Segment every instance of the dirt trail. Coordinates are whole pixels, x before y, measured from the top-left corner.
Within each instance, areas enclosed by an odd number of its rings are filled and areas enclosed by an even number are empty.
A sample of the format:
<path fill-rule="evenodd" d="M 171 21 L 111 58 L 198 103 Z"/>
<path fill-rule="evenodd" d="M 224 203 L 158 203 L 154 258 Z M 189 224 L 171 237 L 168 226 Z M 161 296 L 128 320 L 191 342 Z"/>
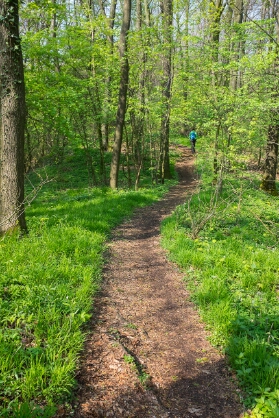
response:
<path fill-rule="evenodd" d="M 78 395 L 75 414 L 76 418 L 98 417 L 161 418 L 167 417 L 239 418 L 241 414 L 241 408 L 224 359 L 207 341 L 207 334 L 182 282 L 183 274 L 166 258 L 166 254 L 160 246 L 159 226 L 163 218 L 169 215 L 176 206 L 184 202 L 186 195 L 194 190 L 197 183 L 193 171 L 193 159 L 189 149 L 180 147 L 184 154 L 177 166 L 181 182 L 171 189 L 163 200 L 143 209 L 137 210 L 131 220 L 123 224 L 114 231 L 113 239 L 109 246 L 108 262 L 105 266 L 103 288 L 95 303 L 94 323 L 92 321 L 92 334 L 87 341 L 80 373 Z M 140 380 L 145 381 L 145 385 L 140 384 Z"/>

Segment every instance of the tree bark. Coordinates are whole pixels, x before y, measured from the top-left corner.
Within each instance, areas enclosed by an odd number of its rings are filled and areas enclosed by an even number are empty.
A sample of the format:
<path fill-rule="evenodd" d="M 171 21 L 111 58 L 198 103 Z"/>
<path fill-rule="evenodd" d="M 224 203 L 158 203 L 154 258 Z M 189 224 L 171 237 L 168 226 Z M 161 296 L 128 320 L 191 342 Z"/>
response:
<path fill-rule="evenodd" d="M 266 154 L 264 171 L 261 186 L 262 189 L 274 195 L 278 195 L 276 187 L 276 177 L 278 157 L 278 149 L 279 129 L 279 125 L 269 125 L 268 138 L 266 150 Z"/>
<path fill-rule="evenodd" d="M 182 72 L 183 76 L 182 78 L 183 82 L 182 88 L 183 100 L 186 106 L 188 100 L 189 80 L 189 66 L 190 62 L 189 51 L 189 38 L 188 40 L 189 32 L 189 26 L 190 6 L 190 2 L 191 1 L 187 0 L 185 4 L 185 26 L 184 33 L 185 35 L 183 41 L 183 45 L 181 42 L 180 51 L 181 58 L 180 63 L 181 67 L 180 71 Z M 189 129 L 189 125 L 184 120 L 181 129 L 181 134 L 188 137 Z M 180 36 L 182 37 L 182 33 Z"/>
<path fill-rule="evenodd" d="M 1 18 L 0 23 L 0 233 L 4 233 L 12 230 L 19 226 L 22 231 L 27 231 L 24 209 L 24 132 L 26 116 L 25 95 L 22 53 L 21 49 L 19 33 L 18 0 L 0 0 L 0 14 Z"/>
<path fill-rule="evenodd" d="M 243 23 L 243 17 L 244 11 L 243 13 L 244 5 L 243 0 L 236 0 L 233 7 L 233 21 L 235 33 L 236 34 L 239 29 L 239 25 Z M 239 40 L 236 42 L 232 42 L 231 50 L 232 52 L 232 60 L 238 62 L 241 56 L 241 51 L 243 51 L 244 44 L 244 40 Z M 231 74 L 230 85 L 232 90 L 234 91 L 241 87 L 241 74 L 240 70 L 235 70 L 231 72 Z"/>
<path fill-rule="evenodd" d="M 209 5 L 210 9 L 209 11 L 210 13 L 210 17 L 209 15 L 210 21 L 211 42 L 212 44 L 212 57 L 214 62 L 218 62 L 219 58 L 219 45 L 221 28 L 220 27 L 221 17 L 224 10 L 224 7 L 223 0 L 211 0 Z"/>
<path fill-rule="evenodd" d="M 131 0 L 124 0 L 123 18 L 120 37 L 120 57 L 121 61 L 120 84 L 119 93 L 117 114 L 116 119 L 116 125 L 112 158 L 111 164 L 110 177 L 110 187 L 115 190 L 118 186 L 118 179 L 120 160 L 121 148 L 123 136 L 123 131 L 125 119 L 126 109 L 127 95 L 129 76 L 129 64 L 127 54 L 126 55 L 128 46 L 127 43 L 128 32 L 130 27 L 131 13 Z"/>
<path fill-rule="evenodd" d="M 136 30 L 139 34 L 140 41 L 142 46 L 142 51 L 140 54 L 139 59 L 142 64 L 142 69 L 139 75 L 139 85 L 137 94 L 140 105 L 140 109 L 137 115 L 133 110 L 131 117 L 132 122 L 133 121 L 132 127 L 135 140 L 134 141 L 134 160 L 136 172 L 135 190 L 138 190 L 143 160 L 144 140 L 145 134 L 144 130 L 145 110 L 145 82 L 147 75 L 146 67 L 147 57 L 141 31 L 142 29 L 142 22 L 143 18 L 142 7 L 142 0 L 136 0 Z"/>
<path fill-rule="evenodd" d="M 268 138 L 267 143 L 263 177 L 262 176 L 261 188 L 266 191 L 274 195 L 278 195 L 276 187 L 276 178 L 278 159 L 278 149 L 279 127 L 279 107 L 275 107 L 270 110 L 270 118 L 271 122 L 268 128 Z M 279 7 L 277 3 L 273 3 L 271 10 L 271 15 L 274 20 L 275 18 L 275 25 L 274 29 L 276 37 L 276 44 L 273 40 L 274 45 L 272 45 L 275 49 L 276 55 L 275 62 L 273 66 L 273 73 L 278 75 L 279 65 L 279 45 L 278 47 L 279 39 Z M 274 94 L 275 104 L 278 99 L 278 91 L 275 91 Z"/>
<path fill-rule="evenodd" d="M 224 9 L 223 0 L 214 0 L 216 1 L 211 0 L 209 4 L 210 33 L 210 38 L 212 50 L 212 58 L 213 62 L 218 63 L 219 59 L 219 49 L 221 26 L 220 28 L 221 19 Z M 217 126 L 214 146 L 215 150 L 213 165 L 214 169 L 214 174 L 217 175 L 220 169 L 220 164 L 218 160 L 219 148 L 219 140 L 220 124 L 220 120 Z M 214 89 L 219 83 L 218 79 L 215 73 L 214 68 L 212 71 L 212 85 Z"/>
<path fill-rule="evenodd" d="M 173 17 L 172 0 L 163 0 L 161 3 L 161 8 L 163 20 L 165 47 L 165 52 L 162 58 L 163 66 L 162 95 L 163 109 L 161 119 L 160 163 L 160 176 L 163 184 L 164 179 L 170 179 L 171 177 L 169 154 L 169 143 L 170 121 L 170 101 L 171 97 L 172 75 L 172 23 Z"/>
<path fill-rule="evenodd" d="M 102 132 L 101 130 L 102 138 L 102 142 L 101 144 L 102 148 L 101 152 L 107 151 L 109 144 L 109 110 L 112 100 L 112 95 L 111 86 L 112 78 L 110 74 L 105 81 L 106 91 L 104 101 L 104 107 L 103 111 L 104 113 L 104 121 L 102 124 Z M 114 39 L 112 31 L 114 27 L 115 17 L 116 12 L 117 0 L 111 0 L 110 8 L 109 17 L 106 16 L 106 11 L 105 11 L 103 2 L 100 0 L 99 2 L 102 13 L 106 20 L 108 28 L 110 29 L 110 33 L 107 36 L 107 41 L 110 48 L 110 54 L 113 55 L 114 51 Z"/>

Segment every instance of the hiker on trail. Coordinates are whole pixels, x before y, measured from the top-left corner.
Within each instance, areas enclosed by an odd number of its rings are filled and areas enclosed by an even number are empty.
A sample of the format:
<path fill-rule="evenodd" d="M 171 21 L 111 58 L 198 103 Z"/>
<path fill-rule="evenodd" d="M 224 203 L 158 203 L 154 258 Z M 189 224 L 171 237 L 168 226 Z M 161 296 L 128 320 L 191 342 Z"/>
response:
<path fill-rule="evenodd" d="M 193 155 L 195 152 L 195 146 L 197 137 L 197 133 L 196 133 L 195 129 L 192 129 L 189 135 L 189 138 L 191 142 L 191 148 Z"/>

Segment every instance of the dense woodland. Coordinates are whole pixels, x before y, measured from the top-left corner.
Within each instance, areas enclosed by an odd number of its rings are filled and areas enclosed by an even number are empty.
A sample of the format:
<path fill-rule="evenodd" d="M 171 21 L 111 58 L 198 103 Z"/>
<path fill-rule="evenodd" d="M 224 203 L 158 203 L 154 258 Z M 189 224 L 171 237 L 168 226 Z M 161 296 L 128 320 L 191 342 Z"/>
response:
<path fill-rule="evenodd" d="M 158 3 L 138 0 L 135 4 L 130 1 L 122 2 L 37 2 L 27 1 L 21 4 L 19 23 L 22 43 L 26 91 L 26 110 L 17 17 L 17 2 L 2 2 L 1 21 L 2 39 L 10 39 L 2 45 L 2 124 L 11 123 L 11 115 L 22 115 L 14 121 L 15 132 L 21 131 L 17 154 L 22 155 L 24 119 L 28 119 L 25 128 L 25 171 L 32 170 L 43 158 L 52 157 L 61 161 L 70 146 L 83 147 L 90 185 L 110 183 L 111 188 L 117 188 L 120 165 L 124 165 L 129 186 L 138 187 L 142 168 L 147 163 L 153 181 L 160 182 L 171 177 L 169 158 L 169 130 L 187 134 L 193 125 L 209 140 L 215 153 L 213 163 L 216 174 L 228 166 L 242 166 L 244 155 L 264 167 L 262 187 L 275 193 L 275 179 L 277 159 L 278 129 L 277 91 L 278 87 L 277 65 L 278 55 L 278 5 L 276 1 L 218 1 L 182 2 L 162 1 Z M 7 166 L 11 151 L 3 145 L 1 182 L 2 192 L 2 213 L 8 216 L 10 196 L 4 179 L 12 177 Z M 106 154 L 112 152 L 109 174 Z M 8 133 L 3 132 L 1 139 L 4 145 L 7 141 Z M 12 212 L 22 211 L 13 203 Z M 23 171 L 22 162 L 17 165 L 19 173 Z M 26 229 L 25 221 L 19 217 L 23 229 Z M 263 149 L 267 149 L 267 156 L 262 159 Z M 21 191 L 19 199 L 22 206 L 23 196 Z M 19 103 L 11 104 L 11 97 Z M 12 82 L 14 87 L 5 87 Z M 15 106 L 14 112 L 8 107 Z"/>
<path fill-rule="evenodd" d="M 110 185 L 117 188 L 121 145 L 123 150 L 121 161 L 126 166 L 129 185 L 139 186 L 141 168 L 147 159 L 153 179 L 158 182 L 170 177 L 169 158 L 169 130 L 188 132 L 193 124 L 210 141 L 216 152 L 214 164 L 216 172 L 225 165 L 225 159 L 232 159 L 231 164 L 241 165 L 243 152 L 259 163 L 267 140 L 269 145 L 262 187 L 273 190 L 278 143 L 277 114 L 278 5 L 276 1 L 240 1 L 163 2 L 112 2 L 72 3 L 52 1 L 47 3 L 25 2 L 21 10 L 21 27 L 27 96 L 26 171 L 33 167 L 45 156 L 52 155 L 61 160 L 68 146 L 74 144 L 83 147 L 91 185 L 109 181 L 104 158 L 106 151 L 113 148 L 113 156 L 110 171 Z M 92 154 L 92 150 L 98 150 L 98 157 Z"/>
<path fill-rule="evenodd" d="M 0 227 L 3 238 L 2 262 L 6 265 L 8 256 L 20 266 L 20 258 L 29 270 L 17 277 L 11 265 L 1 273 L 3 324 L 7 329 L 0 338 L 2 354 L 12 350 L 17 353 L 19 368 L 2 363 L 2 382 L 0 376 L 0 416 L 31 416 L 27 404 L 38 398 L 50 405 L 49 416 L 53 413 L 52 406 L 65 400 L 74 385 L 73 375 L 75 367 L 72 363 L 61 373 L 72 378 L 63 387 L 64 377 L 50 390 L 48 386 L 51 372 L 41 372 L 41 385 L 31 390 L 25 380 L 32 380 L 31 371 L 27 377 L 22 370 L 50 358 L 44 351 L 45 332 L 43 314 L 39 307 L 39 331 L 33 329 L 35 311 L 27 302 L 25 307 L 18 308 L 23 281 L 28 276 L 44 275 L 32 258 L 40 246 L 37 235 L 49 243 L 49 270 L 62 263 L 53 254 L 57 251 L 67 265 L 66 254 L 75 254 L 75 246 L 101 246 L 105 238 L 95 237 L 91 243 L 88 230 L 78 238 L 72 229 L 78 215 L 77 201 L 96 200 L 101 210 L 76 223 L 76 228 L 91 221 L 105 236 L 115 224 L 135 206 L 149 203 L 161 193 L 168 180 L 174 177 L 171 146 L 175 141 L 188 143 L 189 132 L 194 127 L 198 133 L 197 149 L 201 156 L 197 164 L 201 180 L 210 187 L 210 197 L 194 199 L 176 213 L 176 222 L 188 232 L 192 244 L 200 239 L 206 226 L 221 231 L 224 225 L 216 216 L 235 204 L 237 221 L 244 200 L 251 205 L 258 202 L 254 210 L 257 221 L 251 228 L 263 228 L 266 249 L 274 252 L 278 241 L 278 220 L 274 214 L 266 220 L 257 210 L 261 205 L 270 209 L 278 202 L 276 183 L 279 125 L 279 2 L 275 0 L 133 0 L 41 0 L 18 2 L 14 0 L 0 0 Z M 260 325 L 261 335 L 269 335 L 265 340 L 267 345 L 274 344 L 263 356 L 271 359 L 273 377 L 253 390 L 246 378 L 254 367 L 242 361 L 247 346 L 243 345 L 233 366 L 241 363 L 244 388 L 248 389 L 247 406 L 257 408 L 254 417 L 279 417 L 278 346 L 278 312 L 273 304 L 271 319 L 263 319 Z M 99 268 L 88 269 L 84 275 L 86 282 L 78 290 L 81 300 L 91 286 L 89 277 L 100 275 L 101 260 L 95 255 Z M 89 317 L 90 300 L 86 299 L 79 305 L 75 333 Z M 265 286 L 275 294 L 278 284 L 278 265 L 270 260 L 273 270 L 272 286 L 268 281 L 256 289 L 261 292 Z M 110 204 L 102 199 L 112 199 L 120 211 L 118 220 L 103 212 Z M 28 340 L 34 333 L 37 343 L 20 354 L 23 332 Z M 62 303 L 66 329 L 72 306 L 66 306 L 61 281 Z M 29 230 L 29 236 L 19 241 L 13 234 L 3 235 L 19 226 L 23 234 Z M 61 243 L 61 230 L 55 230 L 56 241 L 46 236 L 54 227 L 61 228 L 68 243 Z M 152 198 L 148 193 L 129 195 L 150 184 L 154 194 Z M 36 303 L 53 307 L 57 302 L 40 301 L 37 284 Z M 191 205 L 205 211 L 199 216 L 192 213 Z M 31 301 L 32 280 L 24 291 Z M 227 339 L 218 337 L 215 344 L 224 346 Z M 74 347 L 68 347 L 59 354 L 64 358 Z M 64 221 L 57 220 L 51 210 L 59 212 Z M 32 407 L 35 416 L 41 416 L 34 403 Z M 56 195 L 50 198 L 49 182 Z M 83 345 L 81 336 L 79 342 L 75 344 L 77 350 Z M 24 391 L 16 382 L 25 381 Z M 52 323 L 56 323 L 55 314 L 51 309 Z M 37 205 L 32 203 L 38 196 L 42 199 Z M 8 276 L 14 278 L 12 284 L 6 281 Z M 129 208 L 120 208 L 124 200 Z M 61 319 L 57 319 L 57 328 L 61 328 Z M 12 249 L 19 249 L 15 259 Z M 74 264 L 84 265 L 84 258 Z M 66 211 L 72 201 L 72 212 Z"/>

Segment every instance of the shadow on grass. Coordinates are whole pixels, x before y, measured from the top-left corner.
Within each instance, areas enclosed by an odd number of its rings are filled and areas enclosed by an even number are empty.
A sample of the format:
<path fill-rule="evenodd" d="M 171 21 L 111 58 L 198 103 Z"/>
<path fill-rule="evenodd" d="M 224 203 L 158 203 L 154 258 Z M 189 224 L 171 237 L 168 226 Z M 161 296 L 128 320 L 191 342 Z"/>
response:
<path fill-rule="evenodd" d="M 84 342 L 84 326 L 92 314 L 92 300 L 99 286 L 103 261 L 104 246 L 112 228 L 131 214 L 136 207 L 150 204 L 162 195 L 163 190 L 121 191 L 115 192 L 105 189 L 62 190 L 57 194 L 49 184 L 27 210 L 27 218 L 29 229 L 29 236 L 19 241 L 14 237 L 6 237 L 2 240 L 0 248 L 0 296 L 3 297 L 1 308 L 2 334 L 3 338 L 0 342 L 0 370 L 4 370 L 0 380 L 0 415 L 6 408 L 6 416 L 14 416 L 18 407 L 17 400 L 24 410 L 32 407 L 32 400 L 42 399 L 42 403 L 57 404 L 67 401 L 75 384 L 74 376 L 78 357 Z"/>

